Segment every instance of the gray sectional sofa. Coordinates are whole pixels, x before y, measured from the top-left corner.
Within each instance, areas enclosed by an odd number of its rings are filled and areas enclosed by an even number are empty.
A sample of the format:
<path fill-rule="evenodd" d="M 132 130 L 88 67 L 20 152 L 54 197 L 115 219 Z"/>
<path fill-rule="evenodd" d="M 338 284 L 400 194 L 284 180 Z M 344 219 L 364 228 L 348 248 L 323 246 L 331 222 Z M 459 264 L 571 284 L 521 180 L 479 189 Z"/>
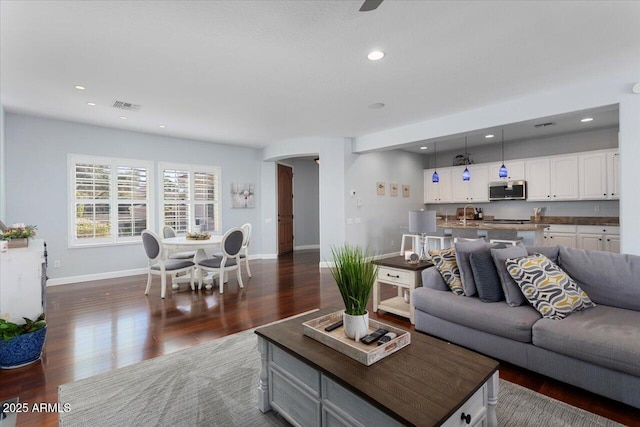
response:
<path fill-rule="evenodd" d="M 547 248 L 543 252 L 572 277 L 597 306 L 576 312 L 561 320 L 544 319 L 526 302 L 522 306 L 512 307 L 503 301 L 487 303 L 474 296 L 458 296 L 451 292 L 435 266 L 424 270 L 422 275 L 423 287 L 414 290 L 412 301 L 415 307 L 415 329 L 454 343 L 627 404 L 640 408 L 640 257 L 562 247 Z M 529 254 L 537 252 L 536 248 L 526 248 Z"/>

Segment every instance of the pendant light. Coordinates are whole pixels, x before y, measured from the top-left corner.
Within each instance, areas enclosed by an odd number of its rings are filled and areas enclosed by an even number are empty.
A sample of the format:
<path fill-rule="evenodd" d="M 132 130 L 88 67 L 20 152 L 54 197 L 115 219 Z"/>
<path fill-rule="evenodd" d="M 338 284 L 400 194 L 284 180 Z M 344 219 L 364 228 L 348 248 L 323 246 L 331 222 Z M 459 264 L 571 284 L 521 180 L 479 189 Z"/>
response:
<path fill-rule="evenodd" d="M 470 162 L 468 161 L 467 142 L 467 138 L 465 135 L 465 151 L 464 155 L 465 161 L 465 169 L 463 172 L 462 177 L 463 181 L 469 181 L 470 179 L 470 172 L 467 167 L 466 165 Z"/>
<path fill-rule="evenodd" d="M 504 164 L 504 131 L 502 128 L 502 165 L 499 170 L 499 178 L 506 178 L 508 175 L 508 171 L 505 165 Z"/>
<path fill-rule="evenodd" d="M 435 142 L 434 145 L 434 172 L 432 176 L 432 182 L 434 183 L 438 183 L 439 181 L 439 176 L 437 172 L 437 142 Z"/>

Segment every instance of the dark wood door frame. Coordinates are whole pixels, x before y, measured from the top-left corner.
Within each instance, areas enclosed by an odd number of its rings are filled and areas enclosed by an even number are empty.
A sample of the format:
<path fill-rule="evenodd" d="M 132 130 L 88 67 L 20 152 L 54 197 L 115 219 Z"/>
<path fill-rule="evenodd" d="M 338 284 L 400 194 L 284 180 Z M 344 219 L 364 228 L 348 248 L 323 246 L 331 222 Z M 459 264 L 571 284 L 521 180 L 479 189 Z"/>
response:
<path fill-rule="evenodd" d="M 292 252 L 294 248 L 293 220 L 294 216 L 293 207 L 293 167 L 282 164 L 277 164 L 278 209 L 277 236 L 278 255 L 281 255 Z"/>

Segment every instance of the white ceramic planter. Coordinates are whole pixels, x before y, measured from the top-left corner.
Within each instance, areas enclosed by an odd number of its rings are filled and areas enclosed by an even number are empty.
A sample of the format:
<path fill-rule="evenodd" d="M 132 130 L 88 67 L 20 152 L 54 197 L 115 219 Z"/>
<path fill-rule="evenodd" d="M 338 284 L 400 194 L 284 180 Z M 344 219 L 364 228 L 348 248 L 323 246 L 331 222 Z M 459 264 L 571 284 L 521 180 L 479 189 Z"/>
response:
<path fill-rule="evenodd" d="M 368 334 L 369 316 L 368 310 L 364 315 L 360 315 L 354 316 L 343 313 L 343 317 L 344 331 L 346 336 L 357 341 L 364 337 Z"/>

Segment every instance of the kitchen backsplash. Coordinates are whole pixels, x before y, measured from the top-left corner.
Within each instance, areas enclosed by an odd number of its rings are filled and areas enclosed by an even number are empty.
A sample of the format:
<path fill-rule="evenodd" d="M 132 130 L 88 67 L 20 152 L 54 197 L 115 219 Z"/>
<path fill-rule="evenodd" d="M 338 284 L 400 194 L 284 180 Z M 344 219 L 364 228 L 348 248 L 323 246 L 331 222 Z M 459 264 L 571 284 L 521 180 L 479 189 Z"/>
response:
<path fill-rule="evenodd" d="M 586 201 L 564 202 L 553 202 L 545 204 L 544 202 L 508 201 L 499 201 L 495 202 L 472 204 L 476 208 L 482 208 L 484 214 L 502 219 L 528 219 L 535 214 L 533 209 L 537 207 L 543 208 L 542 212 L 542 216 L 566 216 L 589 217 L 619 217 L 619 201 Z M 425 209 L 434 210 L 440 215 L 455 215 L 456 209 L 465 205 L 461 203 L 450 204 L 425 205 Z"/>

